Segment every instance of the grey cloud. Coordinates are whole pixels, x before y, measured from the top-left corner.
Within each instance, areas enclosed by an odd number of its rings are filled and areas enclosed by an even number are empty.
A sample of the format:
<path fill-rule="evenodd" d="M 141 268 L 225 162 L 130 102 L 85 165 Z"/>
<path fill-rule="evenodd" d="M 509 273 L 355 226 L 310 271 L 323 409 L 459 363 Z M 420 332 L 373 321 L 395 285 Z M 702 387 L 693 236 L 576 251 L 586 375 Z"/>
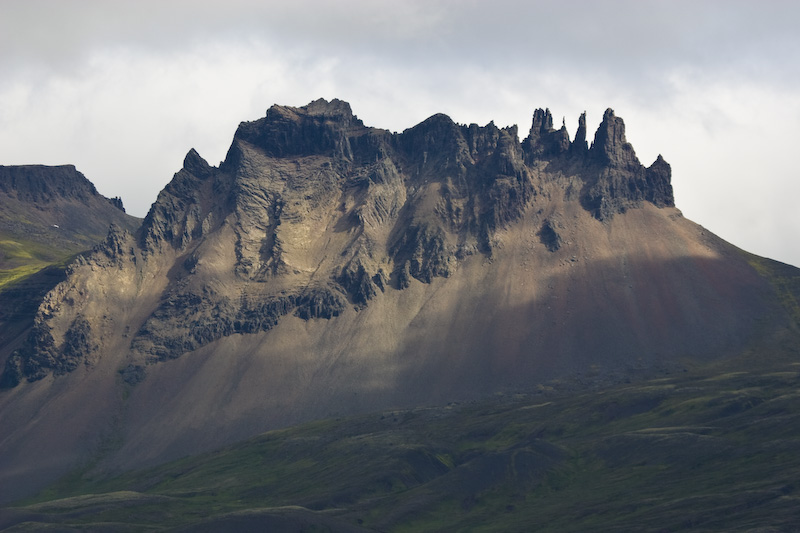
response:
<path fill-rule="evenodd" d="M 307 47 L 315 53 L 379 56 L 397 61 L 437 64 L 466 61 L 519 68 L 519 62 L 618 70 L 620 74 L 687 64 L 717 66 L 740 62 L 752 56 L 788 57 L 797 50 L 796 27 L 800 6 L 789 2 L 655 2 L 634 0 L 555 2 L 500 0 L 494 2 L 432 1 L 377 2 L 369 0 L 270 2 L 247 0 L 230 0 L 223 5 L 215 1 L 130 2 L 33 0 L 4 4 L 0 40 L 7 61 L 13 57 L 57 63 L 64 58 L 79 56 L 94 47 L 137 46 L 163 50 L 191 46 L 209 39 L 254 39 L 282 43 L 287 47 Z"/>
<path fill-rule="evenodd" d="M 31 0 L 0 2 L 0 163 L 75 163 L 106 195 L 120 195 L 141 215 L 193 146 L 212 162 L 222 158 L 238 121 L 258 118 L 272 102 L 300 106 L 317 97 L 347 99 L 366 124 L 400 131 L 440 111 L 461 122 L 516 124 L 526 133 L 533 108 L 548 106 L 573 132 L 579 112 L 588 110 L 590 123 L 598 123 L 605 107 L 612 107 L 627 121 L 629 137 L 643 161 L 649 162 L 661 151 L 673 167 L 678 202 L 692 218 L 725 235 L 747 235 L 754 226 L 736 220 L 736 203 L 750 203 L 761 215 L 759 226 L 771 239 L 748 236 L 745 249 L 773 240 L 769 248 L 754 251 L 800 264 L 800 249 L 780 248 L 774 242 L 800 242 L 800 228 L 791 215 L 795 208 L 779 196 L 774 207 L 746 188 L 753 176 L 736 169 L 756 167 L 754 149 L 764 153 L 763 187 L 792 190 L 787 180 L 796 179 L 787 144 L 800 126 L 800 36 L 795 28 L 800 9 L 796 2 L 587 0 L 569 2 L 372 0 L 269 2 L 255 0 L 143 2 Z M 729 219 L 723 218 L 724 205 L 711 205 L 707 197 L 722 186 L 731 189 Z M 765 137 L 756 145 L 746 135 Z"/>

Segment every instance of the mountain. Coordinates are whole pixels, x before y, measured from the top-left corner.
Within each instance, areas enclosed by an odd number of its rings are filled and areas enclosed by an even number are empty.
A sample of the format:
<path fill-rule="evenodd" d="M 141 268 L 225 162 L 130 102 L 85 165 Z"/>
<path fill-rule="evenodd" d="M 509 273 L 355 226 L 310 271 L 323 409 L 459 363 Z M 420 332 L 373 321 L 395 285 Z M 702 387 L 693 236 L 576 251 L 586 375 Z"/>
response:
<path fill-rule="evenodd" d="M 109 199 L 99 194 L 93 184 L 72 165 L 54 166 L 27 165 L 23 166 L 0 166 L 0 304 L 0 346 L 18 346 L 20 334 L 31 327 L 36 310 L 45 294 L 64 278 L 66 265 L 76 254 L 90 250 L 94 245 L 104 240 L 112 223 L 134 232 L 142 221 L 125 213 L 120 198 Z"/>
<path fill-rule="evenodd" d="M 528 136 L 520 142 L 516 127 L 460 125 L 439 114 L 399 134 L 364 126 L 346 102 L 318 100 L 302 108 L 272 106 L 264 118 L 240 124 L 224 162 L 213 168 L 192 149 L 137 231 L 116 226 L 91 254 L 78 257 L 69 267 L 67 278 L 44 297 L 24 345 L 0 348 L 4 368 L 0 401 L 0 485 L 16 488 L 2 496 L 7 499 L 29 494 L 79 465 L 96 475 L 147 466 L 232 443 L 267 430 L 314 419 L 483 398 L 491 394 L 533 390 L 554 383 L 595 386 L 679 371 L 740 355 L 749 349 L 795 342 L 798 323 L 797 269 L 747 254 L 683 217 L 674 206 L 670 167 L 660 155 L 649 167 L 641 164 L 625 137 L 624 122 L 608 109 L 589 145 L 585 115 L 581 116 L 573 141 L 547 110 L 536 110 Z"/>

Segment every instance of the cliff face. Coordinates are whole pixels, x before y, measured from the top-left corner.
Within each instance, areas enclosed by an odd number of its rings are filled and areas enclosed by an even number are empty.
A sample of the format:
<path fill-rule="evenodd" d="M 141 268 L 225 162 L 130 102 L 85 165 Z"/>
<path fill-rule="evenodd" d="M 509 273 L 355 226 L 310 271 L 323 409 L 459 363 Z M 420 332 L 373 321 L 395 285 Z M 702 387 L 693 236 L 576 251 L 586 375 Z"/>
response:
<path fill-rule="evenodd" d="M 404 290 L 414 279 L 427 284 L 437 277 L 448 277 L 467 256 L 493 257 L 497 232 L 517 220 L 548 187 L 550 165 L 570 169 L 567 178 L 584 208 L 600 221 L 647 202 L 660 207 L 673 206 L 669 165 L 660 158 L 649 168 L 642 167 L 625 137 L 623 122 L 608 109 L 589 149 L 584 144 L 585 117 L 581 117 L 578 138 L 573 146 L 565 128 L 554 130 L 550 111 L 536 110 L 529 136 L 520 144 L 516 129 L 457 125 L 445 115 L 436 115 L 399 135 L 364 126 L 345 102 L 318 100 L 301 109 L 273 106 L 261 120 L 241 124 L 222 167 L 212 168 L 194 149 L 187 154 L 183 168 L 157 198 L 136 239 L 138 246 L 120 245 L 129 238 L 123 233 L 112 235 L 96 254 L 123 262 L 165 255 L 179 257 L 158 305 L 132 335 L 130 346 L 135 366 L 173 359 L 226 336 L 270 331 L 287 314 L 308 319 L 337 317 L 347 306 L 363 307 L 388 289 Z M 75 369 L 82 358 L 91 358 L 101 342 L 93 342 L 91 325 L 79 311 L 58 340 L 50 335 L 49 317 L 40 315 L 28 346 L 8 361 L 5 383 L 40 379 L 50 371 L 59 374 Z M 541 233 L 553 252 L 560 237 L 550 221 L 542 221 Z M 45 200 L 52 191 L 30 186 L 19 192 Z M 216 256 L 221 234 L 233 245 L 226 255 Z M 59 191 L 56 196 L 97 194 L 88 188 L 84 191 Z"/>
<path fill-rule="evenodd" d="M 273 106 L 262 119 L 240 124 L 224 162 L 213 168 L 192 149 L 135 233 L 117 226 L 94 252 L 71 265 L 67 279 L 45 297 L 25 345 L 7 356 L 0 396 L 0 425 L 18 432 L 2 445 L 7 457 L 28 458 L 24 443 L 36 441 L 47 451 L 42 422 L 30 427 L 24 416 L 58 394 L 60 407 L 83 404 L 87 389 L 107 404 L 89 406 L 65 433 L 63 451 L 52 450 L 62 467 L 93 446 L 85 440 L 116 423 L 120 446 L 104 460 L 109 468 L 144 464 L 221 444 L 267 429 L 319 416 L 463 399 L 503 390 L 528 388 L 555 378 L 610 379 L 644 369 L 673 369 L 686 357 L 707 358 L 734 352 L 759 335 L 758 318 L 769 316 L 782 325 L 787 319 L 769 283 L 755 272 L 737 250 L 683 218 L 674 207 L 669 166 L 660 156 L 649 168 L 642 165 L 625 137 L 623 121 L 608 109 L 589 147 L 585 114 L 580 117 L 575 139 L 553 125 L 549 110 L 536 110 L 528 137 L 520 142 L 516 127 L 460 125 L 439 114 L 399 134 L 364 126 L 345 102 L 319 100 L 301 108 Z M 45 415 L 54 432 L 64 423 Z"/>

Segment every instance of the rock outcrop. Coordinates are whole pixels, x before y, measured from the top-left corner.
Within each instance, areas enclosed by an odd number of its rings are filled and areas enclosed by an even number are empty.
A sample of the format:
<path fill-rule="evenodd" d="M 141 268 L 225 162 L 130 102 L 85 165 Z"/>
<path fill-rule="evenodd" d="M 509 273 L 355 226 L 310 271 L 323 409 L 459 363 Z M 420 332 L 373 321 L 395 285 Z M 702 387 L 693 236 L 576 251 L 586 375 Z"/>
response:
<path fill-rule="evenodd" d="M 564 124 L 558 131 L 553 128 L 553 119 L 549 109 L 543 110 L 538 108 L 534 113 L 532 126 L 529 135 L 523 142 L 523 146 L 530 160 L 545 159 L 555 157 L 568 151 L 571 145 L 568 133 Z M 576 135 L 576 140 L 580 145 L 580 141 Z M 585 141 L 585 128 L 583 134 Z M 579 136 L 581 131 L 579 128 Z"/>
<path fill-rule="evenodd" d="M 26 202 L 42 208 L 50 203 L 73 199 L 85 201 L 98 196 L 95 186 L 71 165 L 65 165 L 52 167 L 41 165 L 24 165 L 20 166 L 0 166 L 0 193 L 16 198 L 19 202 Z"/>
<path fill-rule="evenodd" d="M 661 156 L 648 168 L 643 167 L 636 156 L 633 147 L 626 141 L 624 124 L 621 118 L 615 116 L 613 110 L 607 109 L 601 124 L 597 131 L 588 155 L 594 166 L 582 194 L 582 203 L 596 218 L 603 220 L 632 207 L 638 207 L 644 200 L 660 207 L 675 206 L 670 181 L 671 169 Z"/>
<path fill-rule="evenodd" d="M 623 121 L 607 110 L 590 149 L 586 147 L 586 118 L 581 114 L 576 140 L 571 143 L 565 125 L 556 131 L 550 110 L 536 109 L 528 136 L 520 144 L 516 128 L 457 124 L 441 113 L 400 134 L 365 127 L 346 102 L 318 100 L 300 109 L 273 105 L 262 119 L 240 124 L 225 161 L 218 168 L 210 166 L 194 149 L 188 152 L 181 170 L 158 196 L 132 245 L 114 230 L 87 263 L 136 261 L 166 255 L 179 259 L 157 305 L 133 334 L 129 347 L 138 362 L 151 363 L 173 359 L 230 335 L 267 332 L 289 314 L 308 320 L 336 318 L 348 304 L 360 309 L 391 287 L 402 291 L 414 279 L 424 283 L 452 275 L 462 260 L 475 253 L 491 259 L 497 232 L 520 218 L 532 203 L 548 177 L 547 164 L 574 169 L 568 179 L 581 189 L 581 203 L 596 219 L 605 220 L 647 201 L 659 207 L 672 206 L 669 165 L 660 157 L 649 169 L 641 166 L 625 136 Z M 49 333 L 49 315 L 40 313 L 28 344 L 8 360 L 6 383 L 40 380 L 49 371 L 58 374 L 73 370 L 100 345 L 79 310 L 74 323 L 55 340 Z M 564 239 L 551 219 L 543 219 L 538 234 L 547 251 L 559 251 Z M 221 235 L 233 243 L 232 256 L 210 259 L 211 248 L 219 248 Z M 20 190 L 29 195 L 45 195 L 47 190 L 28 185 Z M 97 194 L 88 186 L 79 194 Z"/>

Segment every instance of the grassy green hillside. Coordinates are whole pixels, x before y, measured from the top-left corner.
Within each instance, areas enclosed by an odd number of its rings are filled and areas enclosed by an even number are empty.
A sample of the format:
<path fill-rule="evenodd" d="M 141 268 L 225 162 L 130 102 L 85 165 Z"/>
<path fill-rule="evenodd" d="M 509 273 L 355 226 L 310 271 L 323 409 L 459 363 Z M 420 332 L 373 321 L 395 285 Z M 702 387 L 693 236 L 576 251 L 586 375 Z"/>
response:
<path fill-rule="evenodd" d="M 75 257 L 75 250 L 23 239 L 0 231 L 0 347 L 15 346 L 15 339 L 19 339 L 30 326 L 39 303 L 46 293 L 65 278 L 66 265 Z"/>
<path fill-rule="evenodd" d="M 25 240 L 20 237 L 0 232 L 0 292 L 6 287 L 34 273 L 51 264 L 62 262 L 72 255 L 75 251 L 62 249 L 37 242 Z"/>
<path fill-rule="evenodd" d="M 701 368 L 595 389 L 564 382 L 516 396 L 500 396 L 478 403 L 379 413 L 348 419 L 327 420 L 265 434 L 230 448 L 111 478 L 76 471 L 35 498 L 3 511 L 0 524 L 14 531 L 39 529 L 46 523 L 101 530 L 164 530 L 236 531 L 269 527 L 291 531 L 447 531 L 794 531 L 800 517 L 800 353 L 791 349 L 782 352 L 753 353 L 719 367 Z"/>
<path fill-rule="evenodd" d="M 781 303 L 795 323 L 800 326 L 800 276 L 796 267 L 779 262 L 744 252 L 749 262 L 758 272 L 763 277 L 768 278 L 775 289 Z"/>

